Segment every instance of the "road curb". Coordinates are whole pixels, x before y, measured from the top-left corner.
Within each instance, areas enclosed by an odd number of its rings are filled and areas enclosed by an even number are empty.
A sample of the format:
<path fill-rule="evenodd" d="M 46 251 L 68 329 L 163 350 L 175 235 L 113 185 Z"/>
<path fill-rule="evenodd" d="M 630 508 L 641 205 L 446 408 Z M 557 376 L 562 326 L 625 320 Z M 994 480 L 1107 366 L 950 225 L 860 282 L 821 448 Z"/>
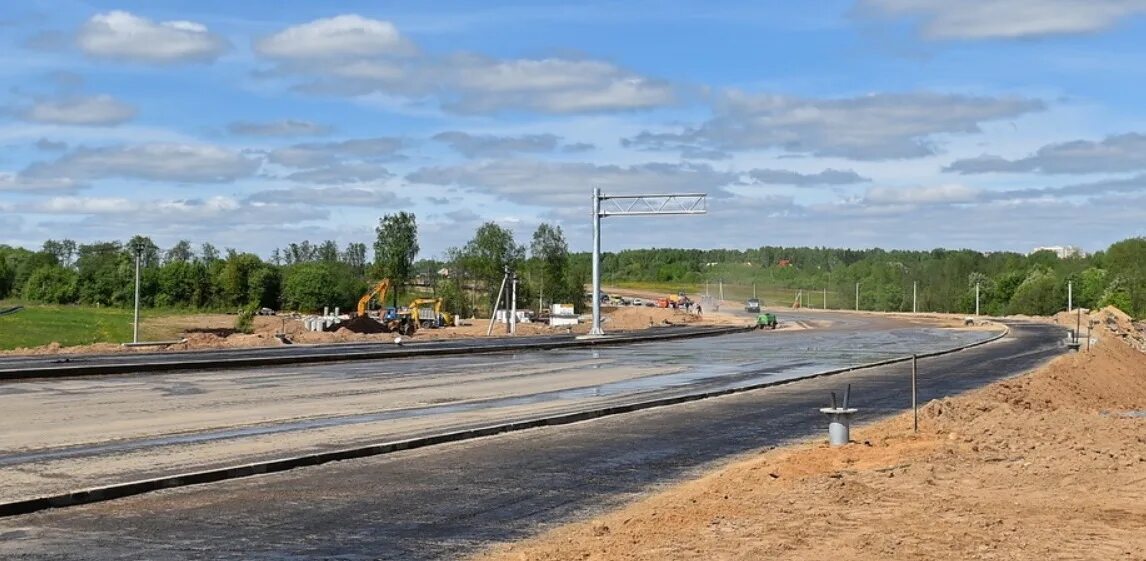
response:
<path fill-rule="evenodd" d="M 337 353 L 335 348 L 320 353 L 277 356 L 256 356 L 219 359 L 120 363 L 16 368 L 0 369 L 0 381 L 10 381 L 45 378 L 60 378 L 154 372 L 164 372 L 194 370 L 214 370 L 364 360 L 387 358 L 412 358 L 523 351 L 529 351 L 598 346 L 608 346 L 691 338 L 710 337 L 750 331 L 748 326 L 697 328 L 666 328 L 664 333 L 633 332 L 596 339 L 563 338 L 546 341 L 440 348 L 397 347 L 384 343 L 378 343 L 380 349 Z"/>
<path fill-rule="evenodd" d="M 905 356 L 826 371 L 792 379 L 764 382 L 743 387 L 722 389 L 569 413 L 503 423 L 428 436 L 279 459 L 116 484 L 0 504 L 0 518 L 28 514 L 44 510 L 106 501 L 166 489 L 203 484 L 278 472 L 337 461 L 357 459 L 473 439 L 546 426 L 557 426 L 643 410 L 674 405 L 783 385 L 801 381 L 910 361 L 913 356 Z M 1010 334 L 1010 327 L 1000 323 L 1005 328 L 1003 332 L 985 340 L 944 350 L 915 355 L 920 359 L 950 354 L 995 342 Z"/>

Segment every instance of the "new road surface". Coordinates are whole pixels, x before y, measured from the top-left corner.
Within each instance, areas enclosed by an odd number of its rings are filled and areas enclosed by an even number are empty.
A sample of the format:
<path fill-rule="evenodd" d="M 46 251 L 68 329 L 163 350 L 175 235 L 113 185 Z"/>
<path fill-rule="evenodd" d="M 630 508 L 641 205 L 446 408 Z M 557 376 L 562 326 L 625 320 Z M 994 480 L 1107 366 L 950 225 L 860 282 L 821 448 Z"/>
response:
<path fill-rule="evenodd" d="M 621 501 L 626 497 L 743 452 L 822 431 L 817 408 L 828 400 L 828 392 L 853 383 L 853 400 L 867 419 L 908 406 L 907 366 L 895 365 L 814 379 L 697 402 L 658 408 L 560 427 L 545 428 L 262 476 L 173 490 L 0 520 L 0 558 L 48 559 L 450 559 L 495 540 L 511 539 Z M 100 483 L 402 437 L 479 424 L 662 396 L 783 380 L 899 354 L 951 347 L 984 339 L 993 332 L 884 326 L 878 329 L 746 334 L 608 348 L 381 362 L 356 362 L 263 369 L 19 382 L 0 385 L 0 407 L 5 410 L 0 470 L 6 500 Z M 954 393 L 1027 370 L 1061 351 L 1062 330 L 1049 326 L 1015 323 L 1008 338 L 969 350 L 920 361 L 920 393 L 924 400 Z"/>

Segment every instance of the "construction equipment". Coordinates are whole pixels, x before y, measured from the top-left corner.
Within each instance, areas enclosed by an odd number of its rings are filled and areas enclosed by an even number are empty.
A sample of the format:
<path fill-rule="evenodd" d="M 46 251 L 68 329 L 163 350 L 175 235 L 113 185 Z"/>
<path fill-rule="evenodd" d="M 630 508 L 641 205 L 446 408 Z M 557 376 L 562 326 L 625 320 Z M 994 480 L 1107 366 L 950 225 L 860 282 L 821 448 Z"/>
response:
<path fill-rule="evenodd" d="M 442 311 L 443 300 L 440 298 L 419 298 L 414 300 L 410 303 L 409 308 L 411 315 L 415 317 L 420 327 L 429 328 L 439 328 L 448 325 L 448 319 Z"/>
<path fill-rule="evenodd" d="M 756 329 L 763 329 L 765 328 L 776 329 L 778 322 L 776 316 L 771 313 L 762 313 L 757 316 Z"/>
<path fill-rule="evenodd" d="M 367 311 L 371 300 L 377 297 L 379 304 L 385 306 L 385 299 L 391 284 L 389 278 L 384 278 L 377 283 L 374 287 L 359 299 L 357 306 L 357 315 L 362 316 L 367 315 Z"/>

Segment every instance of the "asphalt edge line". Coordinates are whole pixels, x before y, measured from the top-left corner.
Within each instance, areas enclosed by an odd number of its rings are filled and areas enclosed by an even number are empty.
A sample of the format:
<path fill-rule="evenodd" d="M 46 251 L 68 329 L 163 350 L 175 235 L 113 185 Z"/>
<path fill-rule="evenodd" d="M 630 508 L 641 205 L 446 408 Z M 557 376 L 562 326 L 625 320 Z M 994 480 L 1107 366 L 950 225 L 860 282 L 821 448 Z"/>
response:
<path fill-rule="evenodd" d="M 412 348 L 397 350 L 392 348 L 336 354 L 243 357 L 228 359 L 202 360 L 189 360 L 177 362 L 127 363 L 8 369 L 0 370 L 0 382 L 34 379 L 85 377 L 151 372 L 236 369 L 242 368 L 366 360 L 390 358 L 397 359 L 523 351 L 552 350 L 556 349 L 621 345 L 726 335 L 753 330 L 752 326 L 727 326 L 723 327 L 698 328 L 653 335 L 622 335 L 596 339 L 566 339 L 509 344 L 429 349 Z"/>
<path fill-rule="evenodd" d="M 621 414 L 746 392 L 855 371 L 912 361 L 911 354 L 900 357 L 831 370 L 791 379 L 773 381 L 745 386 L 656 399 L 589 410 L 516 421 L 402 440 L 265 461 L 98 487 L 0 504 L 0 518 L 29 514 L 44 510 L 102 502 L 167 489 L 212 483 L 315 466 L 331 462 L 364 458 L 437 445 L 458 442 L 535 428 L 564 425 Z M 1010 327 L 1000 323 L 1005 328 L 1002 332 L 985 340 L 944 350 L 915 355 L 918 359 L 945 355 L 988 344 L 1010 335 Z"/>

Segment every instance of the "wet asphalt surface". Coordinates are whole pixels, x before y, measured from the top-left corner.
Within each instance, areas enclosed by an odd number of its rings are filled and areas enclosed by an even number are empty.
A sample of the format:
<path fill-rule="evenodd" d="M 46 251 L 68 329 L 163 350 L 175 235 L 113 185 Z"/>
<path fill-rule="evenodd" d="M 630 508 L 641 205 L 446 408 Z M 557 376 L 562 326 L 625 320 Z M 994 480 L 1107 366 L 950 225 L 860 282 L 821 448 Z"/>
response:
<path fill-rule="evenodd" d="M 973 343 L 993 336 L 994 332 L 915 328 L 857 330 L 761 331 L 706 338 L 653 342 L 614 347 L 375 361 L 362 361 L 195 373 L 150 373 L 110 375 L 80 379 L 42 379 L 0 384 L 0 395 L 18 393 L 24 400 L 42 400 L 48 408 L 57 392 L 86 396 L 97 403 L 117 390 L 142 384 L 154 389 L 157 398 L 208 392 L 194 383 L 204 377 L 227 380 L 258 395 L 301 382 L 319 380 L 330 388 L 362 379 L 392 379 L 410 387 L 439 385 L 473 371 L 523 369 L 544 364 L 548 373 L 569 370 L 628 367 L 635 373 L 629 379 L 542 392 L 531 387 L 530 375 L 523 375 L 514 392 L 498 398 L 341 414 L 335 409 L 319 417 L 293 417 L 236 427 L 223 424 L 192 431 L 72 445 L 6 451 L 0 439 L 0 468 L 56 459 L 97 457 L 182 444 L 199 444 L 336 427 L 417 418 L 447 420 L 467 412 L 535 404 L 562 405 L 565 409 L 588 408 L 756 385 L 802 377 L 819 372 Z M 640 369 L 653 365 L 670 369 L 667 373 L 650 375 Z M 458 384 L 458 401 L 466 396 L 464 385 Z"/>
<path fill-rule="evenodd" d="M 684 478 L 745 453 L 824 432 L 825 419 L 815 410 L 850 382 L 859 423 L 909 408 L 909 365 L 898 365 L 809 380 L 709 400 L 621 415 L 579 424 L 535 430 L 272 475 L 160 492 L 126 499 L 0 520 L 0 559 L 41 559 L 149 560 L 298 559 L 356 560 L 373 559 L 454 559 L 496 542 L 527 537 L 549 526 L 591 515 L 659 485 Z M 1029 370 L 1063 352 L 1063 329 L 1048 325 L 1013 324 L 1011 337 L 990 345 L 919 361 L 920 401 L 951 395 Z"/>

